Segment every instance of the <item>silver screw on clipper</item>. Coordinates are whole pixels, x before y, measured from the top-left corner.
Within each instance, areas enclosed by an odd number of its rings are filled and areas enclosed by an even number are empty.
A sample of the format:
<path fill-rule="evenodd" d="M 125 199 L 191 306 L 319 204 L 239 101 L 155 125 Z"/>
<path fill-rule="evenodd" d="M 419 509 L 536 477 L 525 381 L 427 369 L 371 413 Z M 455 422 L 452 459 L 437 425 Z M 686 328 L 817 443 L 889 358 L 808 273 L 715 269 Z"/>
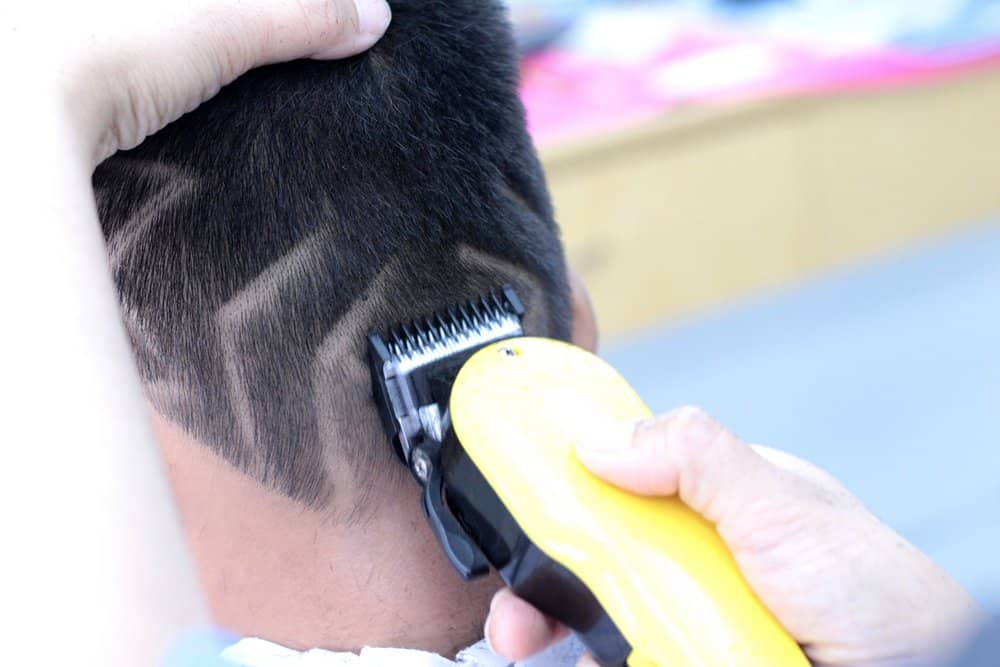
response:
<path fill-rule="evenodd" d="M 499 351 L 502 356 L 511 357 L 517 356 L 517 351 L 511 347 L 505 346 L 499 349 Z"/>
<path fill-rule="evenodd" d="M 413 458 L 411 466 L 414 473 L 421 482 L 426 483 L 429 479 L 433 469 L 433 465 L 428 455 L 423 450 L 418 448 L 413 451 Z"/>

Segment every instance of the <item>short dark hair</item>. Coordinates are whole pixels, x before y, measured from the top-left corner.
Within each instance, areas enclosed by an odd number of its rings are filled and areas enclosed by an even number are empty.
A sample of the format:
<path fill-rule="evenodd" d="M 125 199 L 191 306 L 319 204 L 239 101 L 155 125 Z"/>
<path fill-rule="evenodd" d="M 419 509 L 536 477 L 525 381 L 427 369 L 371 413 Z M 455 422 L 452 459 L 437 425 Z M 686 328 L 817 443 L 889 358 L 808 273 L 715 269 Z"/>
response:
<path fill-rule="evenodd" d="M 508 281 L 527 296 L 529 333 L 567 339 L 571 326 L 566 270 L 543 175 L 527 132 L 517 89 L 517 57 L 503 10 L 496 0 L 396 0 L 388 34 L 370 52 L 339 62 L 300 61 L 253 70 L 134 150 L 114 155 L 96 170 L 94 183 L 124 318 L 150 403 L 161 413 L 261 483 L 311 505 L 322 506 L 337 492 L 329 471 L 347 462 L 368 487 L 391 462 L 391 449 L 379 429 L 362 355 L 368 330 L 459 301 Z M 352 436 L 332 439 L 328 432 L 346 424 Z"/>

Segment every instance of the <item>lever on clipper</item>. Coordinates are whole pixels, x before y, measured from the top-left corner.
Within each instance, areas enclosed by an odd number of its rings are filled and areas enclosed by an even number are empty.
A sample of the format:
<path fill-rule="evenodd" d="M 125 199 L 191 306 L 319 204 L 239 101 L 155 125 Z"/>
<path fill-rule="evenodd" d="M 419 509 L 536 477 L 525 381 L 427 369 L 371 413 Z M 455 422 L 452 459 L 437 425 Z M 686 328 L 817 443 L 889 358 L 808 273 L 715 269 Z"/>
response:
<path fill-rule="evenodd" d="M 480 549 L 468 535 L 446 502 L 443 486 L 441 451 L 451 427 L 447 406 L 454 378 L 467 359 L 481 348 L 497 341 L 522 335 L 521 318 L 525 310 L 513 289 L 507 286 L 484 296 L 393 328 L 386 340 L 377 332 L 369 335 L 369 353 L 374 393 L 385 429 L 393 443 L 397 456 L 422 486 L 422 505 L 431 527 L 450 562 L 463 579 L 475 578 L 489 572 L 489 562 Z"/>

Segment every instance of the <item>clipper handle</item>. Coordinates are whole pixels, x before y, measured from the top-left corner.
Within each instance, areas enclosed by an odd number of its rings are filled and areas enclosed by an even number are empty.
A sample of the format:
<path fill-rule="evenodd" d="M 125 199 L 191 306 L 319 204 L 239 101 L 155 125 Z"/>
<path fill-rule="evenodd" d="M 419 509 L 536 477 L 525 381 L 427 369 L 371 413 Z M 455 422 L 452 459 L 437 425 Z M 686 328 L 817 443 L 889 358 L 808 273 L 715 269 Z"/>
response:
<path fill-rule="evenodd" d="M 446 557 L 462 578 L 467 581 L 489 573 L 489 564 L 479 548 L 468 539 L 465 532 L 445 504 L 442 492 L 442 479 L 434 478 L 424 486 L 423 508 L 432 530 L 445 552 Z"/>
<path fill-rule="evenodd" d="M 625 664 L 632 648 L 588 587 L 569 570 L 548 556 L 529 539 L 464 450 L 454 434 L 450 432 L 443 446 L 441 461 L 448 506 L 470 539 L 476 544 L 507 585 L 519 596 L 548 616 L 555 618 L 574 631 L 602 667 L 620 667 Z"/>
<path fill-rule="evenodd" d="M 581 436 L 617 421 L 648 417 L 650 412 L 630 387 L 609 365 L 581 349 L 548 339 L 520 338 L 485 347 L 468 360 L 454 382 L 450 402 L 452 427 L 463 448 L 522 532 L 539 550 L 575 576 L 589 590 L 632 649 L 627 660 L 632 667 L 809 667 L 801 650 L 749 588 L 715 528 L 675 498 L 637 497 L 597 479 L 576 460 L 575 447 Z M 568 606 L 555 616 L 564 617 L 574 611 Z"/>

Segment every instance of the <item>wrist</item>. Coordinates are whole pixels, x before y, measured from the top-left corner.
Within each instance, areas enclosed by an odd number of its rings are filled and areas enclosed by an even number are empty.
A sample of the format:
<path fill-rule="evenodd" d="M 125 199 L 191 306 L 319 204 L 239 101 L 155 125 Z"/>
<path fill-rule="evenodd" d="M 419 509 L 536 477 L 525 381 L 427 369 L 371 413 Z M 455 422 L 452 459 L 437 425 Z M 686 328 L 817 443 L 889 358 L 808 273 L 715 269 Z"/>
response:
<path fill-rule="evenodd" d="M 985 610 L 958 582 L 928 557 L 910 546 L 917 557 L 919 568 L 908 584 L 920 595 L 913 601 L 912 654 L 915 659 L 939 661 L 957 654 L 989 620 L 989 616 Z M 900 616 L 906 616 L 905 609 L 896 609 Z"/>
<path fill-rule="evenodd" d="M 990 620 L 988 613 L 960 586 L 949 578 L 949 584 L 942 592 L 940 606 L 928 605 L 925 622 L 927 654 L 935 659 L 949 658 L 960 653 L 965 646 Z M 942 573 L 945 578 L 949 576 Z"/>

